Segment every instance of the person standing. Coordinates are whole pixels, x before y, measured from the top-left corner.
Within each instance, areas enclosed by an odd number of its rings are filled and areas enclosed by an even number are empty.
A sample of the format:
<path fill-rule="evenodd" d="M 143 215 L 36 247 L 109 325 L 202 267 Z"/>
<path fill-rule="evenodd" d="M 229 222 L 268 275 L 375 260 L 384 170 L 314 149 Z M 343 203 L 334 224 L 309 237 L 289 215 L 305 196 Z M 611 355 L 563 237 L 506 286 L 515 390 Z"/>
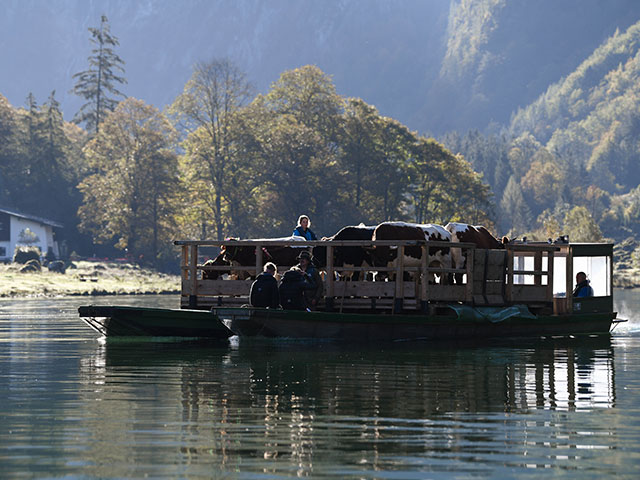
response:
<path fill-rule="evenodd" d="M 275 275 L 277 271 L 276 264 L 269 262 L 264 265 L 263 271 L 252 284 L 250 290 L 250 305 L 254 307 L 274 308 L 278 308 L 280 303 L 278 288 L 278 284 Z"/>
<path fill-rule="evenodd" d="M 315 233 L 310 229 L 311 223 L 309 217 L 306 215 L 300 215 L 297 225 L 293 232 L 292 236 L 299 236 L 304 238 L 309 241 L 317 240 Z"/>

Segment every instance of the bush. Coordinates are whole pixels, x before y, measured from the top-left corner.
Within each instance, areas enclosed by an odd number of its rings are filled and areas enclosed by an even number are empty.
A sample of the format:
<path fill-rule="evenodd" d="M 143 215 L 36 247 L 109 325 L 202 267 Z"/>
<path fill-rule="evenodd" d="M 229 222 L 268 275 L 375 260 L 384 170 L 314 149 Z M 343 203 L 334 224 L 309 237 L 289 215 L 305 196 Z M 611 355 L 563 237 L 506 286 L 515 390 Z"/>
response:
<path fill-rule="evenodd" d="M 40 263 L 40 252 L 39 248 L 33 247 L 16 247 L 14 254 L 13 261 L 14 263 L 25 264 L 31 260 L 36 260 Z"/>
<path fill-rule="evenodd" d="M 32 259 L 25 263 L 25 265 L 20 269 L 20 273 L 36 272 L 40 272 L 41 270 L 41 265 L 39 260 Z"/>
<path fill-rule="evenodd" d="M 64 274 L 66 269 L 66 266 L 64 262 L 59 260 L 54 261 L 50 262 L 49 263 L 47 267 L 49 271 L 57 273 L 61 273 Z"/>

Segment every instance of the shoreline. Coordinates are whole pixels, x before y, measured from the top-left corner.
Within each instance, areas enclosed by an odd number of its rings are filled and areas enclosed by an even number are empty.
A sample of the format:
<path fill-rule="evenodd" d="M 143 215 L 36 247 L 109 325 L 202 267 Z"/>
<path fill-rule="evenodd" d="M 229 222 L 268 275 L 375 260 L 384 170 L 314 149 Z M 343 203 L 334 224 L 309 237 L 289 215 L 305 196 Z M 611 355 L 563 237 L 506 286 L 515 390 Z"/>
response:
<path fill-rule="evenodd" d="M 51 272 L 44 266 L 41 271 L 20 273 L 20 269 L 24 265 L 12 264 L 0 265 L 0 298 L 46 298 L 66 296 L 76 296 L 80 297 L 93 296 L 180 294 L 181 278 L 177 275 L 170 275 L 143 268 L 133 264 L 112 262 L 100 262 L 83 260 L 74 262 L 62 273 Z"/>

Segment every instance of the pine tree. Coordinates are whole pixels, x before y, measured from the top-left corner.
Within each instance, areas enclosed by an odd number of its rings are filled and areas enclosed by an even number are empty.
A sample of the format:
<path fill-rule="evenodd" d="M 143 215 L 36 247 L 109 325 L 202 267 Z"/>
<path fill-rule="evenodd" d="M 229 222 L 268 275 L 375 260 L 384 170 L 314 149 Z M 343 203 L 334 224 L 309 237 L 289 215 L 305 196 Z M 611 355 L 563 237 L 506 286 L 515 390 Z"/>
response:
<path fill-rule="evenodd" d="M 89 63 L 89 69 L 75 74 L 73 77 L 77 82 L 71 92 L 88 100 L 76 114 L 73 121 L 78 124 L 85 123 L 87 131 L 97 134 L 107 112 L 114 110 L 119 102 L 108 95 L 124 97 L 126 96 L 115 87 L 118 83 L 122 84 L 127 82 L 125 78 L 116 74 L 115 71 L 119 71 L 124 74 L 124 62 L 114 51 L 113 47 L 118 46 L 119 42 L 117 38 L 111 34 L 107 17 L 102 15 L 100 28 L 89 28 L 91 35 L 90 41 L 95 45 L 88 59 Z"/>

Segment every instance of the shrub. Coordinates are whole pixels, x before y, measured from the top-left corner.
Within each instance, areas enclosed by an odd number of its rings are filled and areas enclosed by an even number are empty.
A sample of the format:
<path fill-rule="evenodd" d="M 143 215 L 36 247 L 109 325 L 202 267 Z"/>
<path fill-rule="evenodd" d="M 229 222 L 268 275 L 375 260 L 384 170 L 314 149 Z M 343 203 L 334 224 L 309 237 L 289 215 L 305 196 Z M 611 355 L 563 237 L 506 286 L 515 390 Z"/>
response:
<path fill-rule="evenodd" d="M 40 252 L 39 248 L 33 247 L 16 247 L 14 254 L 13 261 L 14 263 L 25 264 L 31 260 L 35 260 L 40 261 Z"/>
<path fill-rule="evenodd" d="M 41 265 L 39 261 L 39 260 L 32 259 L 25 263 L 25 265 L 20 269 L 20 273 L 35 272 L 40 272 L 41 270 Z"/>

